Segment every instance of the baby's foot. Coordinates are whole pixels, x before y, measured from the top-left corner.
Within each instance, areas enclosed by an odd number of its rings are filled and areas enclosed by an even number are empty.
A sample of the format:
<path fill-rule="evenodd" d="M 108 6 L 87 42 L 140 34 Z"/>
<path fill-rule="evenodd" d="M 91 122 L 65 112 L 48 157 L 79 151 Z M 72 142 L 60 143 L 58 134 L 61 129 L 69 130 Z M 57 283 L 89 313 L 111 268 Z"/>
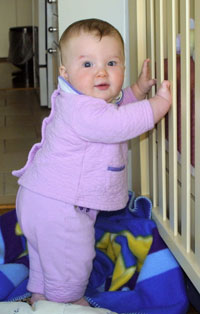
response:
<path fill-rule="evenodd" d="M 160 121 L 166 114 L 169 111 L 172 101 L 171 93 L 170 88 L 170 82 L 168 81 L 163 81 L 158 90 L 157 94 L 153 97 L 149 99 L 152 109 L 154 117 L 154 122 L 156 123 Z"/>
<path fill-rule="evenodd" d="M 90 304 L 83 298 L 80 299 L 76 301 L 71 302 L 72 304 L 76 304 L 84 306 L 90 306 Z"/>
<path fill-rule="evenodd" d="M 35 293 L 33 293 L 31 299 L 30 298 L 30 302 L 31 306 L 34 302 L 41 300 L 46 300 L 45 296 L 41 294 Z"/>

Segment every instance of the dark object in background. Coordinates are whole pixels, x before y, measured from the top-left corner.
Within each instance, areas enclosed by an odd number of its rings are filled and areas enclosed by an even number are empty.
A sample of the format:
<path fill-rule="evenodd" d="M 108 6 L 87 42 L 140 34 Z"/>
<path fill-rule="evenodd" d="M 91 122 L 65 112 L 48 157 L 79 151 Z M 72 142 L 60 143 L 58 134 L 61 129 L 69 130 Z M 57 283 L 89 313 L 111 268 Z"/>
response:
<path fill-rule="evenodd" d="M 38 32 L 37 27 L 27 26 L 22 27 L 14 27 L 9 29 L 9 48 L 8 61 L 18 67 L 19 71 L 12 73 L 14 77 L 13 78 L 13 84 L 17 87 L 32 87 L 34 84 L 34 63 L 33 59 L 34 53 L 37 58 L 38 51 L 37 53 Z"/>

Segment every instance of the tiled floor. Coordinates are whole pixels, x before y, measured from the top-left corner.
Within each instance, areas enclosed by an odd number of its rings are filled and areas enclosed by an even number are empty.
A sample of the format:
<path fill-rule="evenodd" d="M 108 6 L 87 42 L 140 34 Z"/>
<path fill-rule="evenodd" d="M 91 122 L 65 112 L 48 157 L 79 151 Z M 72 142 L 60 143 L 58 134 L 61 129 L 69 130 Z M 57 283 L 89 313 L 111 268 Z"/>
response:
<path fill-rule="evenodd" d="M 11 72 L 16 68 L 9 64 L 0 63 L 1 78 L 0 81 L 0 206 L 5 204 L 14 206 L 17 189 L 17 178 L 12 176 L 11 172 L 12 170 L 21 168 L 26 162 L 28 152 L 33 144 L 34 143 L 40 141 L 40 128 L 42 119 L 49 114 L 49 108 L 40 107 L 37 89 L 31 88 L 13 88 Z M 1 74 L 5 72 L 5 76 Z"/>

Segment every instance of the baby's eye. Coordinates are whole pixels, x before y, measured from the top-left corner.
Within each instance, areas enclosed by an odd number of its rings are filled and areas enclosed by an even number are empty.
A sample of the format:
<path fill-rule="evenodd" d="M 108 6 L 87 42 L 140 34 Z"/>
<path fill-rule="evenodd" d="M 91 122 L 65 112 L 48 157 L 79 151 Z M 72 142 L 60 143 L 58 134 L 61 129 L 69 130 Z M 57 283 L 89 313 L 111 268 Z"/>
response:
<path fill-rule="evenodd" d="M 84 62 L 83 66 L 86 67 L 91 67 L 92 66 L 92 62 L 87 61 L 85 62 Z"/>
<path fill-rule="evenodd" d="M 108 64 L 110 66 L 114 66 L 118 63 L 115 61 L 109 61 Z"/>

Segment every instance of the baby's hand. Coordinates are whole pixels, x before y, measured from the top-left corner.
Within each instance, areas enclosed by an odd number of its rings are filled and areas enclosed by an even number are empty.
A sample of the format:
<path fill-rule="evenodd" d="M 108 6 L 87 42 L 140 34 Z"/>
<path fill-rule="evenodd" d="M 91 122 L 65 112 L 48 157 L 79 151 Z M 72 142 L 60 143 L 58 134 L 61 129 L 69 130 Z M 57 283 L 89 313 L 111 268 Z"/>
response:
<path fill-rule="evenodd" d="M 165 99 L 171 104 L 172 100 L 170 88 L 170 82 L 166 80 L 162 82 L 157 92 L 157 95 Z"/>
<path fill-rule="evenodd" d="M 172 102 L 172 100 L 170 88 L 170 82 L 168 81 L 163 81 L 160 86 L 156 95 L 153 97 L 149 99 L 153 112 L 154 118 L 154 122 L 156 123 L 162 119 L 166 114 L 169 110 L 171 106 Z"/>
<path fill-rule="evenodd" d="M 147 93 L 149 92 L 152 87 L 152 86 L 156 84 L 156 79 L 152 79 L 151 76 L 149 63 L 150 61 L 150 59 L 146 59 L 143 63 L 141 72 L 137 81 L 132 87 L 133 91 L 135 95 L 138 100 L 143 99 L 145 98 Z"/>

